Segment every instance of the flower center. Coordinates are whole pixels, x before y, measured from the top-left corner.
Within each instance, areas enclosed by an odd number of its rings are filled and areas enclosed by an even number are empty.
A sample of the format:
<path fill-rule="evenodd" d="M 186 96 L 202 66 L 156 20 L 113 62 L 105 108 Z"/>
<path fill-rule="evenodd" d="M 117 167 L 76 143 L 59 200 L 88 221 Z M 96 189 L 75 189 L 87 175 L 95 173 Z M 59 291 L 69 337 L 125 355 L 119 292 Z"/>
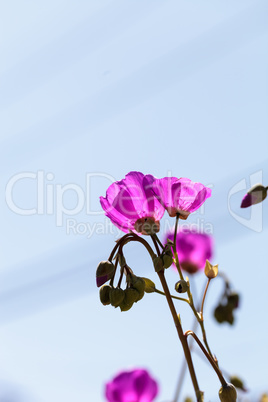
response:
<path fill-rule="evenodd" d="M 160 228 L 160 224 L 159 221 L 155 221 L 155 219 L 150 217 L 144 217 L 146 218 L 141 218 L 136 221 L 134 227 L 137 232 L 146 235 L 151 235 L 156 233 L 159 232 Z"/>

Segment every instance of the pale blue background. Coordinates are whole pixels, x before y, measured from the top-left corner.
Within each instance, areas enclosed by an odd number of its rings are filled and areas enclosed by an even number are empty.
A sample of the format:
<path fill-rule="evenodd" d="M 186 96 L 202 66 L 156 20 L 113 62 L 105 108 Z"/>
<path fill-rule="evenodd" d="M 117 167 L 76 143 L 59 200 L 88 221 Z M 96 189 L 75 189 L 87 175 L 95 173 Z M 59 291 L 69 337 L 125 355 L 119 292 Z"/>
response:
<path fill-rule="evenodd" d="M 253 402 L 261 392 L 268 391 L 267 372 L 268 351 L 267 346 L 267 224 L 268 214 L 267 201 L 249 210 L 240 210 L 241 197 L 256 179 L 268 185 L 267 162 L 267 111 L 268 103 L 267 80 L 268 5 L 266 1 L 247 0 L 225 1 L 168 0 L 16 1 L 2 2 L 0 16 L 1 85 L 0 89 L 1 161 L 1 212 L 0 329 L 0 400 L 51 402 L 103 402 L 103 384 L 122 368 L 147 367 L 161 385 L 158 401 L 171 401 L 183 355 L 165 301 L 158 295 L 148 295 L 126 314 L 100 304 L 95 283 L 95 270 L 98 262 L 108 256 L 117 234 L 103 215 L 86 213 L 100 210 L 98 199 L 113 180 L 121 179 L 132 169 L 162 177 L 170 174 L 191 179 L 212 186 L 213 194 L 202 211 L 189 218 L 189 223 L 209 224 L 215 236 L 215 262 L 227 273 L 235 287 L 242 295 L 241 308 L 236 313 L 236 326 L 217 325 L 210 316 L 223 287 L 220 279 L 211 285 L 205 307 L 209 341 L 223 368 L 244 378 Z M 84 207 L 79 213 L 63 217 L 62 226 L 56 226 L 56 211 L 24 216 L 14 213 L 5 198 L 5 189 L 13 175 L 40 171 L 45 177 L 44 188 L 52 192 L 50 199 L 57 208 L 56 190 L 68 184 L 77 184 L 86 198 L 89 211 Z M 37 207 L 37 180 L 23 179 L 14 185 L 13 200 L 22 209 Z M 212 370 L 198 356 L 194 355 L 200 386 L 206 393 L 206 401 L 216 401 L 219 383 Z M 130 245 L 127 252 L 129 264 L 137 274 L 157 280 L 148 257 L 140 247 Z M 83 229 L 89 222 L 94 233 L 67 233 L 68 218 Z M 191 310 L 179 304 L 184 330 L 192 326 Z M 65 191 L 64 200 L 65 209 L 74 209 L 78 200 L 73 191 Z M 183 395 L 193 395 L 192 386 L 187 375 Z M 200 273 L 194 281 L 198 290 L 203 288 L 203 277 Z M 166 274 L 172 287 L 178 276 L 171 271 Z M 86 184 L 87 173 L 91 175 L 90 186 Z M 165 216 L 162 226 L 171 220 Z"/>

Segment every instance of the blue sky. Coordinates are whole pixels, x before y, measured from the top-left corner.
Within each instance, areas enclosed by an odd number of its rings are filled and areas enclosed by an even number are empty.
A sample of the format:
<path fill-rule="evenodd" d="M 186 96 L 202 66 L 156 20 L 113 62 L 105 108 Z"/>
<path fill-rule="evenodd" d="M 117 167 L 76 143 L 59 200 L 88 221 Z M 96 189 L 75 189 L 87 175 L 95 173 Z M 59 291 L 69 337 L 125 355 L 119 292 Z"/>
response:
<path fill-rule="evenodd" d="M 2 163 L 1 178 L 2 243 L 0 301 L 0 381 L 4 393 L 16 394 L 19 401 L 103 401 L 103 384 L 119 370 L 133 366 L 147 367 L 160 382 L 161 390 L 158 401 L 168 401 L 173 397 L 182 354 L 165 302 L 159 295 L 149 295 L 125 314 L 100 304 L 95 286 L 95 270 L 99 261 L 107 257 L 118 233 L 101 212 L 98 201 L 112 181 L 121 179 L 132 169 L 162 177 L 169 175 L 186 177 L 212 187 L 212 197 L 206 203 L 205 208 L 189 218 L 189 223 L 210 226 L 215 237 L 215 262 L 223 269 L 242 296 L 241 308 L 237 311 L 235 327 L 216 325 L 210 315 L 222 289 L 220 280 L 211 286 L 206 303 L 207 329 L 212 348 L 227 371 L 242 375 L 253 394 L 268 391 L 266 371 L 268 355 L 266 342 L 267 280 L 267 202 L 248 210 L 240 210 L 239 205 L 244 192 L 257 181 L 267 185 L 267 127 L 267 38 L 267 2 L 251 0 L 230 2 L 157 0 L 139 1 L 25 1 L 7 2 L 1 6 L 0 150 Z M 195 360 L 200 383 L 208 401 L 217 401 L 218 380 L 197 355 Z M 130 245 L 128 253 L 129 265 L 140 275 L 154 279 L 155 274 L 145 253 Z M 191 326 L 191 312 L 179 305 L 185 330 Z M 201 273 L 195 280 L 197 289 L 204 287 Z M 183 393 L 193 392 L 187 376 Z M 174 272 L 167 272 L 171 287 L 176 280 Z M 173 222 L 165 215 L 162 227 Z"/>

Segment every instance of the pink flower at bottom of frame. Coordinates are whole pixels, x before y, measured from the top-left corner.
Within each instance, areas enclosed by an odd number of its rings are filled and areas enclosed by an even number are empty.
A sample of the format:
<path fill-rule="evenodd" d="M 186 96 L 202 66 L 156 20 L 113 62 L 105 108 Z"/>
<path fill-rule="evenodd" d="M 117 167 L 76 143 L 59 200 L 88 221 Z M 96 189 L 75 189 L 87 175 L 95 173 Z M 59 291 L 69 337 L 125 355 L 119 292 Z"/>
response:
<path fill-rule="evenodd" d="M 108 402 L 152 402 L 158 394 L 158 386 L 157 382 L 153 379 L 147 371 L 143 369 L 135 369 L 130 371 L 123 371 L 114 377 L 112 381 L 107 383 L 105 391 L 106 398 Z"/>

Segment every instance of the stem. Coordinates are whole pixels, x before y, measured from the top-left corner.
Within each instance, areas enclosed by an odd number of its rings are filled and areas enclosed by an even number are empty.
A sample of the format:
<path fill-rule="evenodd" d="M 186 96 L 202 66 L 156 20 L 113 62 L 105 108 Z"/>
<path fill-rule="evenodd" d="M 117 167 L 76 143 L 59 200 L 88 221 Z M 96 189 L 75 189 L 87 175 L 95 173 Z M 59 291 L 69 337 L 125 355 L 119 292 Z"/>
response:
<path fill-rule="evenodd" d="M 173 248 L 175 263 L 176 266 L 181 280 L 184 280 L 184 278 L 180 267 L 177 250 L 176 245 L 177 234 L 178 226 L 179 217 L 179 213 L 177 213 L 176 216 L 176 220 L 174 233 Z"/>
<path fill-rule="evenodd" d="M 164 246 L 156 234 L 155 234 L 153 235 L 152 235 L 163 250 L 165 247 Z"/>
<path fill-rule="evenodd" d="M 181 324 L 176 311 L 174 304 L 172 300 L 166 280 L 164 275 L 164 271 L 160 271 L 158 274 L 160 280 L 172 315 L 177 331 L 180 340 L 182 345 L 185 356 L 188 366 L 191 378 L 195 392 L 197 400 L 197 402 L 201 402 L 201 397 L 202 393 L 199 389 L 199 387 L 194 368 L 190 351 L 187 340 L 187 335 L 184 335 Z"/>
<path fill-rule="evenodd" d="M 189 305 L 189 301 L 187 299 L 178 297 L 176 296 L 171 295 L 172 298 L 175 299 L 187 302 Z M 157 289 L 154 290 L 154 291 L 159 294 L 166 296 L 165 293 Z"/>
<path fill-rule="evenodd" d="M 218 376 L 219 379 L 222 385 L 222 386 L 226 386 L 227 384 L 222 374 L 222 373 L 217 365 L 214 360 L 206 350 L 197 336 L 193 331 L 186 331 L 185 335 L 186 337 L 190 335 L 194 338 L 197 343 L 207 358 L 211 365 L 214 370 Z"/>
<path fill-rule="evenodd" d="M 208 288 L 209 285 L 211 280 L 212 279 L 208 278 L 207 284 L 205 289 L 202 301 L 200 313 L 202 321 L 203 321 L 203 313 L 204 303 Z"/>
<path fill-rule="evenodd" d="M 157 254 L 159 257 L 161 253 L 160 252 L 160 251 L 156 237 L 155 236 L 157 235 L 151 235 L 151 237 L 157 252 Z"/>

